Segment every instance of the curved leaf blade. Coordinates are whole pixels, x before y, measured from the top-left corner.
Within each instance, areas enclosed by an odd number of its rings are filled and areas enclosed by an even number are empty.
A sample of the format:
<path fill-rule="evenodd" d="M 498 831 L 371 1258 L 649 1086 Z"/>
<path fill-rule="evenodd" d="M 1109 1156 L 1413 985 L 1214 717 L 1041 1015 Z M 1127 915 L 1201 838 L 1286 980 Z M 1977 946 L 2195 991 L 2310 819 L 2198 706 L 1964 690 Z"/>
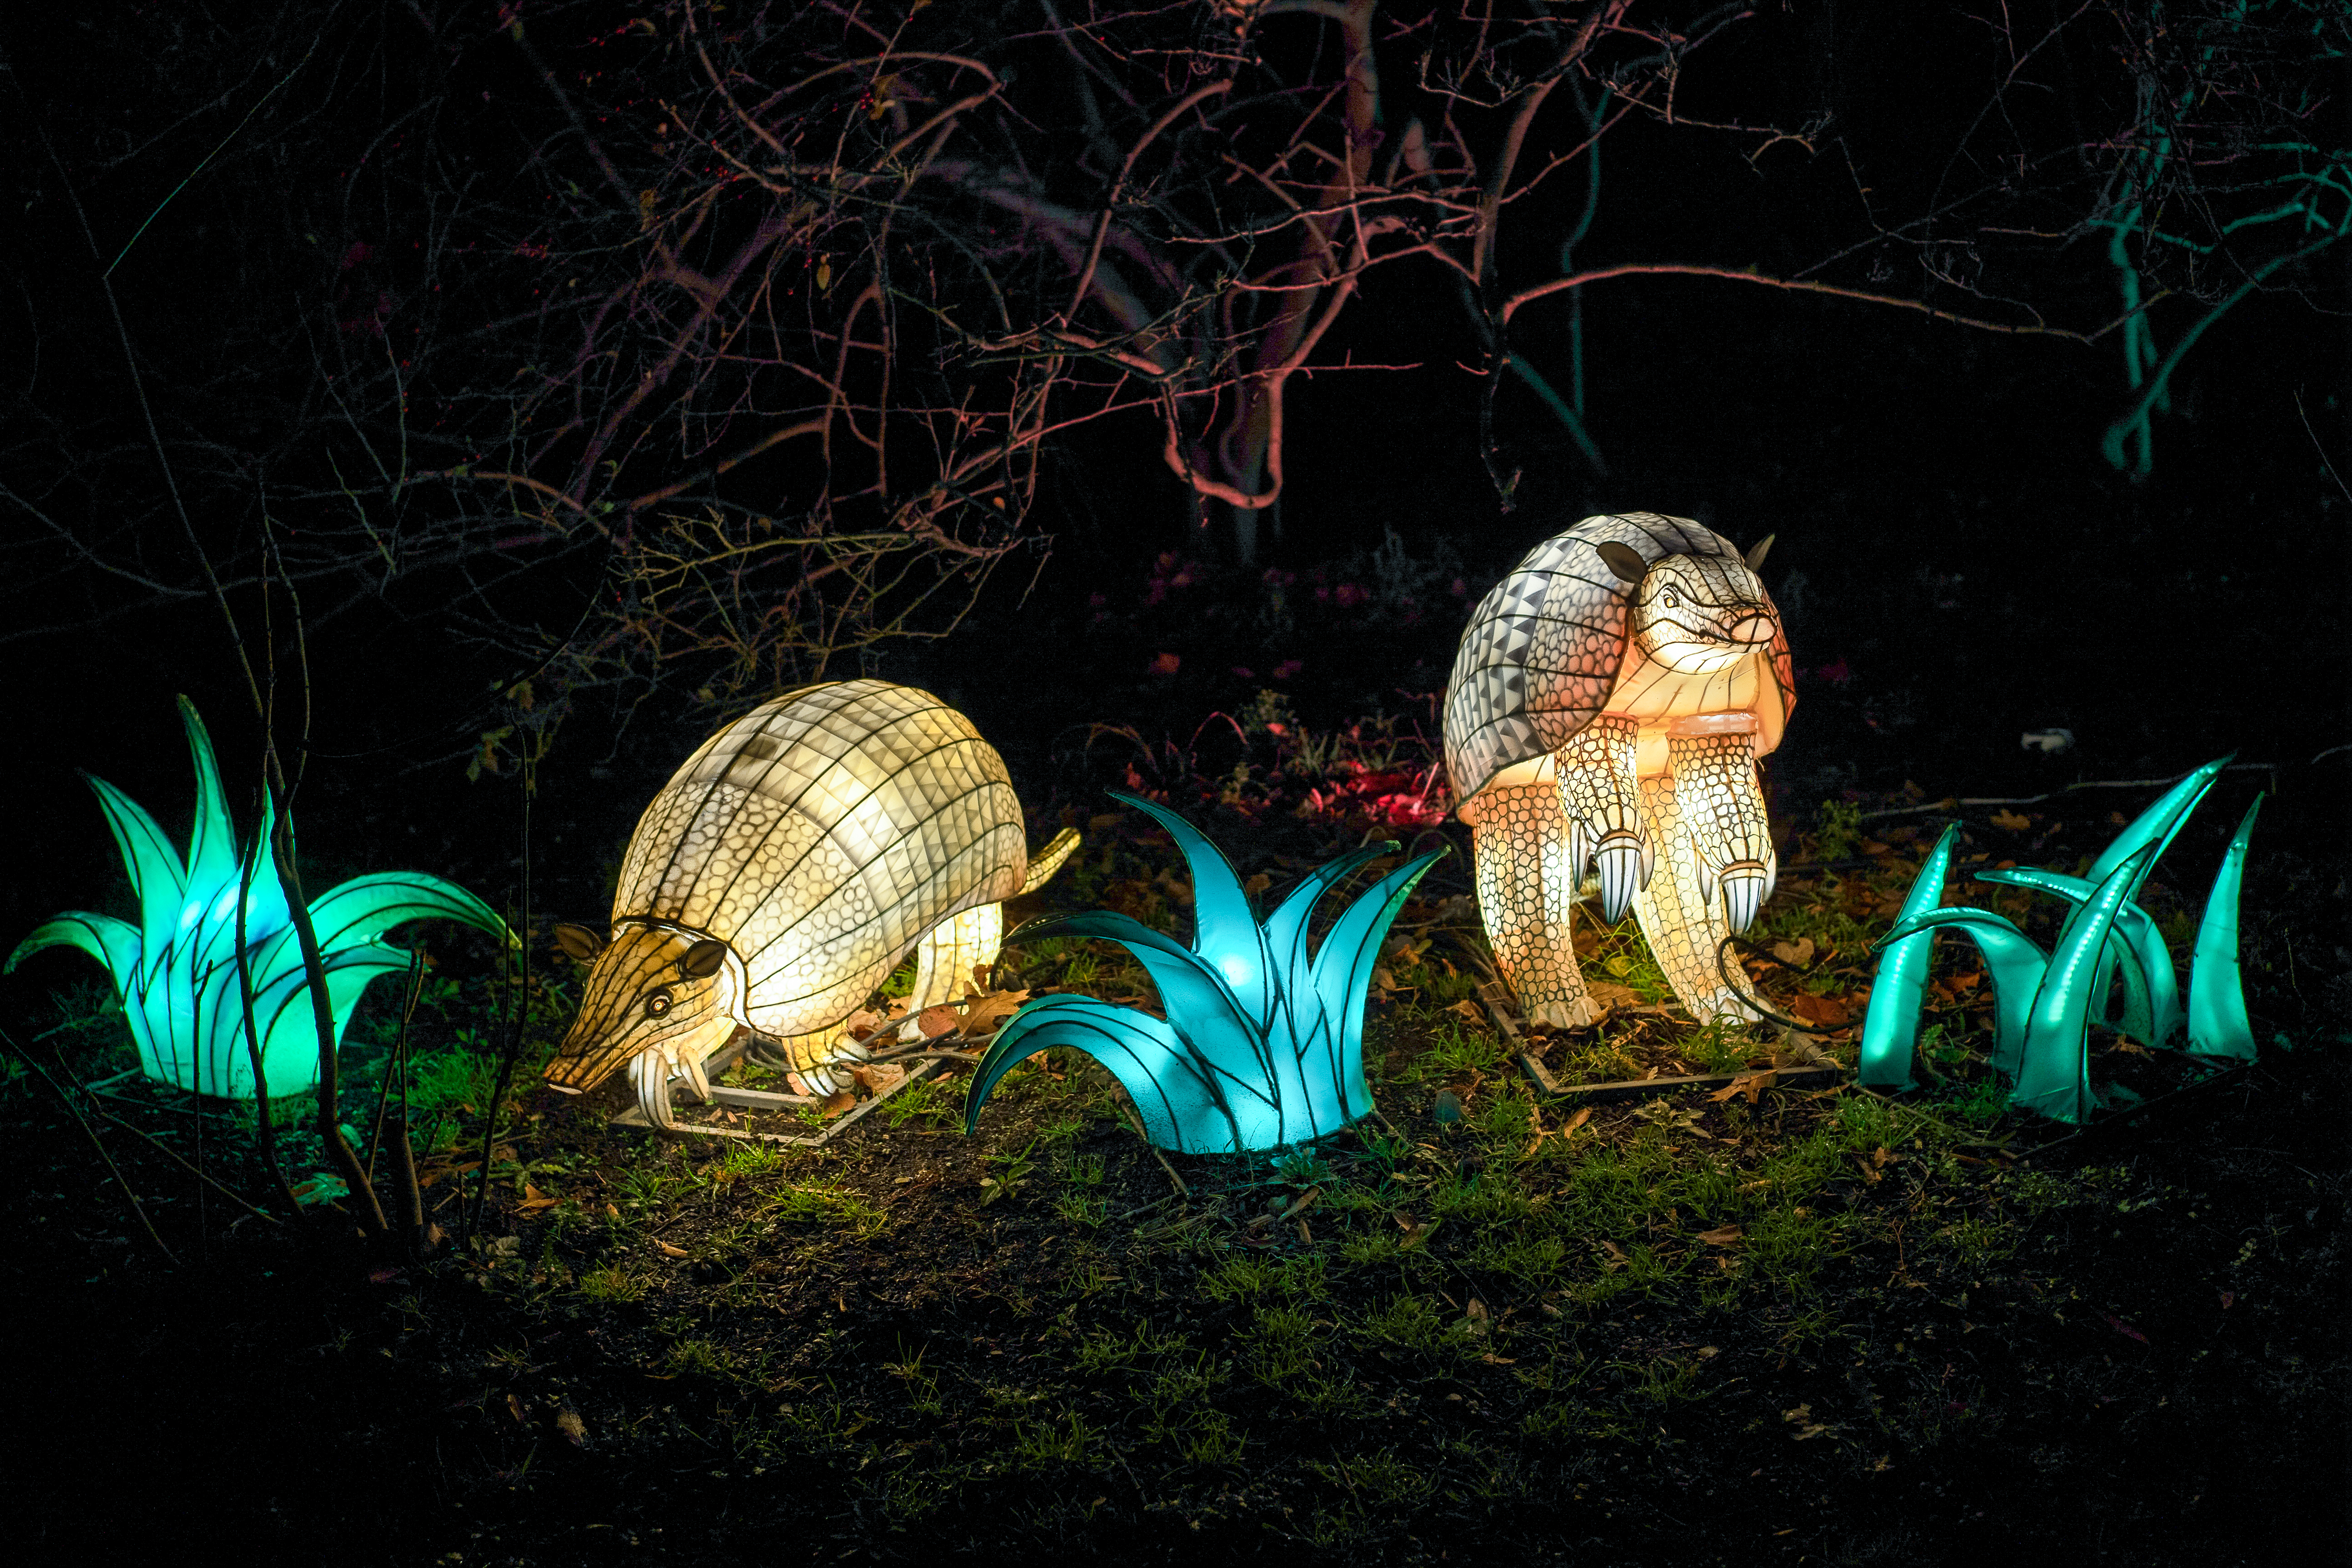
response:
<path fill-rule="evenodd" d="M 2074 1125 L 2086 1120 L 2095 1106 L 2088 1074 L 2087 1030 L 2105 971 L 2099 958 L 2113 930 L 2116 916 L 2156 847 L 2150 843 L 2110 869 L 2090 899 L 2075 905 L 2054 944 L 2031 1012 L 2012 1103 Z"/>
<path fill-rule="evenodd" d="M 1264 1121 L 1265 1106 L 1253 1117 L 1228 1098 L 1219 1079 L 1171 1024 L 1131 1009 L 1084 997 L 1054 996 L 1027 1005 L 1004 1026 L 978 1065 L 967 1102 L 966 1131 L 973 1131 L 981 1107 L 1005 1074 L 1019 1062 L 1050 1047 L 1066 1047 L 1084 1053 L 1110 1071 L 1133 1101 L 1149 1139 L 1161 1148 L 1182 1152 L 1234 1152 L 1244 1147 L 1245 1124 Z"/>
<path fill-rule="evenodd" d="M 2046 968 L 2045 954 L 2006 918 L 1991 911 L 1967 907 L 1936 910 L 1898 922 L 1889 935 L 1895 937 L 1945 928 L 1955 929 L 1974 940 L 1994 984 L 1996 1002 L 1996 1045 L 1991 1056 L 1992 1066 L 2013 1082 L 2019 1074 L 2033 999 L 2039 992 Z"/>
<path fill-rule="evenodd" d="M 1899 1091 L 1913 1088 L 1913 1057 L 1932 948 L 1933 930 L 1926 930 L 1884 944 L 1874 975 L 1858 1056 L 1858 1083 L 1866 1087 Z M 1942 903 L 1948 870 L 1960 825 L 1949 824 L 1925 858 L 1898 913 L 1898 921 L 1936 910 Z"/>
<path fill-rule="evenodd" d="M 2263 799 L 2259 794 L 2241 822 L 2229 845 L 2209 896 L 2197 935 L 2192 961 L 2188 1012 L 2189 1050 L 2195 1055 L 2251 1061 L 2258 1054 L 2244 1001 L 2239 953 L 2239 900 L 2250 835 Z"/>
<path fill-rule="evenodd" d="M 1195 931 L 1192 951 L 1223 979 L 1244 1010 L 1262 1030 L 1269 1020 L 1274 974 L 1265 934 L 1257 922 L 1247 894 L 1227 858 L 1207 837 L 1177 813 L 1139 797 L 1111 792 L 1113 797 L 1149 814 L 1171 834 L 1188 863 L 1192 881 Z"/>

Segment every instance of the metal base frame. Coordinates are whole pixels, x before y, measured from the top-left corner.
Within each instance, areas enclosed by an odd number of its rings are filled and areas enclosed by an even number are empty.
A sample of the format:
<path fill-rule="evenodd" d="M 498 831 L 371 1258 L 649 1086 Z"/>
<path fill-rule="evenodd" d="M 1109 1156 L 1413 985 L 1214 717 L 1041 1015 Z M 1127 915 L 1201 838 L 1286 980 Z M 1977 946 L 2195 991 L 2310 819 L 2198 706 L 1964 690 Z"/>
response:
<path fill-rule="evenodd" d="M 746 1041 L 740 1037 L 705 1062 L 704 1070 L 711 1089 L 708 1103 L 698 1098 L 683 1074 L 672 1077 L 668 1083 L 675 1124 L 670 1131 L 795 1147 L 821 1147 L 907 1087 L 939 1075 L 947 1063 L 938 1056 L 913 1062 L 899 1081 L 863 1100 L 812 1134 L 795 1135 L 753 1131 L 687 1118 L 677 1113 L 688 1106 L 785 1113 L 820 1105 L 818 1097 L 723 1085 L 715 1080 L 742 1059 Z M 636 1105 L 612 1119 L 609 1125 L 658 1131 Z"/>
<path fill-rule="evenodd" d="M 1850 1075 L 1843 1068 L 1798 1065 L 1731 1073 L 1654 1078 L 1591 1084 L 1564 1085 L 1557 1081 L 1529 1047 L 1528 1038 L 1513 1016 L 1507 991 L 1498 981 L 1480 985 L 1478 997 L 1523 1071 L 1544 1099 L 1573 1097 L 1601 1102 L 1641 1099 L 1688 1089 L 1722 1088 L 1738 1079 L 1780 1088 L 1826 1088 L 1847 1079 Z"/>

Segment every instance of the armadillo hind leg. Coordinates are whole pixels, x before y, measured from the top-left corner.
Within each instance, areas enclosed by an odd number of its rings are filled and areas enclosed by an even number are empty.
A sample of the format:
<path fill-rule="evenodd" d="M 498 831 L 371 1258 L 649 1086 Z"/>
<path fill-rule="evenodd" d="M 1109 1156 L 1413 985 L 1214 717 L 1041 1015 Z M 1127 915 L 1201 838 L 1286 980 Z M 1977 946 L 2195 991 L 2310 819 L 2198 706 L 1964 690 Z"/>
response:
<path fill-rule="evenodd" d="M 1753 1020 L 1761 1016 L 1747 1003 L 1746 979 L 1734 962 L 1729 967 L 1740 989 L 1734 991 L 1716 962 L 1719 944 L 1732 933 L 1719 910 L 1701 896 L 1698 867 L 1678 808 L 1676 784 L 1671 774 L 1641 780 L 1644 809 L 1658 846 L 1659 871 L 1635 898 L 1633 910 L 1657 964 L 1688 1013 L 1701 1024 L 1717 1019 Z"/>
<path fill-rule="evenodd" d="M 910 1011 L 959 1000 L 974 982 L 974 967 L 992 964 L 999 953 L 1003 931 L 1002 904 L 992 903 L 962 911 L 944 921 L 922 939 L 918 947 L 917 974 L 908 1003 Z"/>
<path fill-rule="evenodd" d="M 1550 784 L 1490 786 L 1482 793 L 1473 841 L 1478 897 L 1484 923 L 1499 968 L 1530 1022 L 1551 1027 L 1583 1026 L 1597 1017 L 1575 959 L 1570 923 L 1574 889 L 1569 865 L 1569 847 L 1557 789 Z"/>
<path fill-rule="evenodd" d="M 1638 889 L 1648 882 L 1653 868 L 1654 842 L 1646 831 L 1635 768 L 1638 726 L 1624 715 L 1602 714 L 1553 752 L 1559 805 L 1566 820 L 1570 885 L 1580 882 L 1588 860 L 1595 862 L 1601 885 L 1601 908 L 1604 921 L 1613 923 L 1622 918 Z"/>
<path fill-rule="evenodd" d="M 1669 738 L 1670 767 L 1685 830 L 1694 854 L 1699 896 L 1710 910 L 1721 913 L 1732 933 L 1746 930 L 1770 892 L 1777 876 L 1777 863 L 1758 779 L 1751 733 L 1711 733 Z"/>
<path fill-rule="evenodd" d="M 795 1092 L 822 1097 L 848 1089 L 853 1080 L 851 1068 L 872 1054 L 866 1046 L 836 1026 L 805 1034 L 761 1037 L 754 1050 L 758 1058 L 771 1065 L 783 1065 L 787 1070 L 787 1085 Z"/>

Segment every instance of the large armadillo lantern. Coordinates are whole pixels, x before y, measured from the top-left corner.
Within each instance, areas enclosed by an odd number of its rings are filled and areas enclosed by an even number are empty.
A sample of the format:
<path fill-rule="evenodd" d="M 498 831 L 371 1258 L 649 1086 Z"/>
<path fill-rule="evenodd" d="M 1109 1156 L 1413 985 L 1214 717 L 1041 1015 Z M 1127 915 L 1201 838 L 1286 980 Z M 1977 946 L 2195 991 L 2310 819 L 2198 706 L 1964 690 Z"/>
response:
<path fill-rule="evenodd" d="M 592 961 L 579 1016 L 546 1077 L 559 1090 L 584 1092 L 625 1065 L 649 1121 L 672 1126 L 667 1080 L 678 1073 L 707 1097 L 703 1061 L 747 1027 L 755 1057 L 784 1067 L 812 1092 L 837 1091 L 865 1051 L 843 1026 L 912 948 L 919 953 L 912 1007 L 950 1001 L 999 951 L 1003 900 L 1043 883 L 1077 845 L 1066 829 L 1034 859 L 1027 852 L 1023 813 L 1002 759 L 964 717 L 927 692 L 868 679 L 807 687 L 773 699 L 711 736 L 676 773 L 641 816 L 623 863 L 607 940 L 580 926 L 559 927 L 558 939 L 574 957 Z"/>
<path fill-rule="evenodd" d="M 1630 904 L 1664 975 L 1694 1018 L 1758 1017 L 1741 974 L 1717 959 L 1723 941 L 1749 925 L 1778 874 L 1755 763 L 1778 745 L 1794 700 L 1789 651 L 1777 610 L 1757 575 L 1769 538 L 1742 557 L 1727 540 L 1694 521 L 1652 513 L 1593 516 L 1537 546 L 1476 607 L 1458 649 L 1443 715 L 1445 760 L 1462 818 L 1472 826 L 1478 899 L 1498 965 L 1536 1024 L 1580 1026 L 1596 1016 L 1570 945 L 1570 910 L 1589 863 L 1597 870 L 1601 912 L 1613 923 Z"/>

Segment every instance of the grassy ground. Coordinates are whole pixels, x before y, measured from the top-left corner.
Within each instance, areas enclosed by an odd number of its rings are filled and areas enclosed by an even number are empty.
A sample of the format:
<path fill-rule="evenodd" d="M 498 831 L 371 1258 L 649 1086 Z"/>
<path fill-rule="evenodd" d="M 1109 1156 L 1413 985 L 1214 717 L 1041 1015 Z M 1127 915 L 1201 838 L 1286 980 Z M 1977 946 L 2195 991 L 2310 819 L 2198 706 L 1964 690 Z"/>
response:
<path fill-rule="evenodd" d="M 523 1093 L 494 1142 L 488 1215 L 467 1226 L 491 1078 L 495 976 L 436 980 L 419 1009 L 419 1153 L 449 1245 L 425 1263 L 364 1254 L 332 1222 L 286 1232 L 209 1196 L 144 1143 L 108 1130 L 106 1142 L 187 1267 L 160 1268 L 73 1123 L 20 1072 L 6 1087 L 15 1300 L 15 1474 L 46 1473 L 29 1538 L 44 1551 L 233 1538 L 245 1560 L 496 1563 L 1128 1557 L 1142 1561 L 1887 1563 L 1996 1560 L 2214 1563 L 2338 1560 L 2345 1447 L 2343 1021 L 2285 990 L 2300 870 L 2275 860 L 2247 953 L 2271 1050 L 2224 1080 L 2101 1040 L 2100 1072 L 2137 1085 L 2149 1109 L 2077 1137 L 2009 1115 L 1981 1060 L 1986 1000 L 1965 951 L 1939 952 L 1925 1052 L 1941 1081 L 1896 1103 L 1849 1089 L 1541 1102 L 1470 996 L 1484 957 L 1457 855 L 1406 909 L 1381 969 L 1369 1037 L 1381 1118 L 1285 1158 L 1159 1160 L 1129 1128 L 1107 1074 L 1058 1054 L 1015 1070 L 964 1138 L 958 1081 L 918 1085 L 820 1151 L 661 1137 L 605 1125 L 624 1100 Z M 1752 944 L 1759 984 L 1846 1060 L 1870 956 L 1927 837 L 1845 807 L 1786 852 L 1792 869 Z M 1579 936 L 1616 1013 L 1598 1029 L 1546 1043 L 1549 1070 L 1570 1083 L 1766 1065 L 1780 1047 L 1746 1032 L 1695 1029 L 1672 1008 L 1630 925 Z M 1182 928 L 1181 863 L 1139 819 L 1093 822 L 1087 854 L 1054 896 Z M 1219 837 L 1276 884 L 1367 825 L 1279 813 L 1246 777 L 1225 781 Z M 1148 988 L 1111 947 L 1058 942 L 1009 952 L 1012 983 L 1135 999 Z M 88 1079 L 120 1068 L 120 1024 L 88 989 L 43 1002 L 63 1067 Z M 2069 865 L 2100 841 L 2041 819 L 1976 832 L 1980 857 Z M 170 1108 L 124 1102 L 117 1111 L 189 1152 L 199 1124 Z M 229 1175 L 242 1135 L 215 1114 L 210 1160 Z M 388 1037 L 387 1004 L 358 1026 L 363 1065 Z M 566 1010 L 562 975 L 535 1002 L 548 1029 Z M 2190 917 L 2158 885 L 2150 908 L 2178 926 Z"/>

